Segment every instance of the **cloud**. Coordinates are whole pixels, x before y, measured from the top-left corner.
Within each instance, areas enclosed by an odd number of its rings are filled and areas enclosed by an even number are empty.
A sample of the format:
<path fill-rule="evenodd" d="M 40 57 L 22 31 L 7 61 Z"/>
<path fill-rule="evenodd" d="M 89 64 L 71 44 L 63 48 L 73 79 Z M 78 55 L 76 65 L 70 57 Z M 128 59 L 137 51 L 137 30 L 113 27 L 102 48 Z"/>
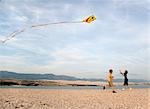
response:
<path fill-rule="evenodd" d="M 0 3 L 0 39 L 3 39 L 14 30 L 35 24 L 48 23 L 46 22 L 69 21 L 75 21 L 81 20 L 88 16 L 92 14 L 96 15 L 97 19 L 96 21 L 90 24 L 81 24 L 55 25 L 42 28 L 33 29 L 29 29 L 25 32 L 17 36 L 4 45 L 0 45 L 0 56 L 1 58 L 0 63 L 4 65 L 0 69 L 5 69 L 17 71 L 22 72 L 37 72 L 41 73 L 48 72 L 53 72 L 57 74 L 65 74 L 77 76 L 88 77 L 98 77 L 99 74 L 101 77 L 105 77 L 105 73 L 109 68 L 113 68 L 117 73 L 119 68 L 128 69 L 131 74 L 136 72 L 141 77 L 141 72 L 146 72 L 143 74 L 147 75 L 148 71 L 148 65 L 147 65 L 149 57 L 148 54 L 149 47 L 148 28 L 149 28 L 148 15 L 149 6 L 147 1 L 133 0 L 132 1 L 128 0 L 125 1 L 121 0 L 113 0 L 109 1 L 101 0 L 95 0 L 91 1 L 87 0 L 79 1 L 55 1 L 51 0 L 43 1 L 32 1 L 22 0 L 21 2 L 13 0 L 6 0 L 1 2 Z"/>

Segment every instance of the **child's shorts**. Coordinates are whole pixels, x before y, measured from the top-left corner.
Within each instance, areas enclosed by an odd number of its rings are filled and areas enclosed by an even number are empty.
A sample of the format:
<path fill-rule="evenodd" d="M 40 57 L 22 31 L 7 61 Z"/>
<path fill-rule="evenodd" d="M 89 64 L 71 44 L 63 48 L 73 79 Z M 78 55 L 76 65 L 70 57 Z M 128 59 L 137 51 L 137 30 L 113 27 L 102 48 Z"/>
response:
<path fill-rule="evenodd" d="M 112 81 L 108 81 L 109 87 L 112 87 L 113 86 L 113 82 Z"/>

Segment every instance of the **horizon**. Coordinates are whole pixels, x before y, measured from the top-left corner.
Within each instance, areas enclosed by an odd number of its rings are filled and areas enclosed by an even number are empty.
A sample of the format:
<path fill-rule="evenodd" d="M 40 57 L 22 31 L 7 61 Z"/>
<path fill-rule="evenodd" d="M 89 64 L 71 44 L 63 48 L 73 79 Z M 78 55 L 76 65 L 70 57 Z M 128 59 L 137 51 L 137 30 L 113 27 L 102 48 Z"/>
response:
<path fill-rule="evenodd" d="M 149 8 L 150 2 L 147 0 L 125 0 L 81 0 L 83 1 L 77 0 L 76 1 L 70 0 L 59 1 L 51 0 L 29 0 L 31 1 L 24 0 L 20 1 L 16 0 L 0 0 L 0 40 L 5 39 L 9 34 L 18 29 L 20 29 L 33 24 L 41 24 L 50 22 L 69 21 L 78 21 L 82 20 L 91 15 L 95 15 L 97 19 L 93 22 L 89 24 L 84 23 L 78 24 L 70 24 L 52 25 L 35 29 L 31 29 L 18 35 L 4 44 L 0 44 L 0 70 L 15 71 L 15 72 L 38 73 L 52 72 L 57 75 L 70 75 L 79 78 L 97 78 L 101 77 L 106 78 L 109 69 L 113 69 L 115 78 L 123 78 L 119 73 L 119 69 L 123 71 L 127 69 L 129 71 L 128 78 L 132 78 L 143 79 L 149 80 L 150 75 L 150 71 L 149 67 L 150 63 L 149 58 L 150 51 L 149 28 Z"/>
<path fill-rule="evenodd" d="M 82 77 L 77 77 L 70 75 L 64 75 L 66 74 L 62 75 L 56 74 L 52 72 L 42 73 L 28 72 L 29 73 L 22 72 L 8 71 L 2 70 L 4 71 L 0 70 L 0 72 L 6 72 L 20 74 L 34 74 L 32 75 L 37 74 L 37 75 L 40 74 L 40 75 L 51 74 L 57 76 L 66 76 L 73 77 L 79 79 L 93 79 L 97 80 L 98 79 L 107 80 L 107 78 L 99 78 L 101 77 L 97 78 L 89 78 L 91 77 L 88 78 L 84 77 L 80 78 Z M 127 78 L 130 80 L 143 80 L 150 81 L 149 79 L 133 78 Z M 122 80 L 123 82 L 124 78 L 125 77 L 121 77 L 119 78 L 115 78 L 114 81 L 120 79 L 118 80 Z"/>

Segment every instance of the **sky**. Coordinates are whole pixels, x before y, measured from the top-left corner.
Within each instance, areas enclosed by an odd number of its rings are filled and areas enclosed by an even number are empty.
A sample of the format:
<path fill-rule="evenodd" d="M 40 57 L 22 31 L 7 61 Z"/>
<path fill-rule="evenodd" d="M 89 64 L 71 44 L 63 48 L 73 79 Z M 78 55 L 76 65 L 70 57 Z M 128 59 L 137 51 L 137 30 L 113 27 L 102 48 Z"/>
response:
<path fill-rule="evenodd" d="M 149 79 L 150 75 L 150 36 L 149 38 L 150 30 L 150 24 L 149 15 L 150 7 L 149 9 L 150 1 L 148 0 L 0 0 L 0 40 L 4 40 L 9 34 L 16 30 L 36 24 L 48 23 L 48 22 L 71 21 L 81 21 L 87 17 L 91 15 L 95 15 L 97 19 L 93 22 L 89 24 L 88 23 L 70 24 L 50 25 L 46 27 L 42 27 L 38 28 L 30 29 L 18 35 L 4 44 L 0 44 L 0 70 L 13 71 L 21 73 L 52 73 L 58 75 L 66 75 L 73 76 L 81 78 L 106 78 L 109 69 L 114 69 L 114 78 L 121 78 L 121 75 L 119 74 L 119 70 L 123 71 L 127 69 L 129 73 L 129 78 L 142 79 Z"/>

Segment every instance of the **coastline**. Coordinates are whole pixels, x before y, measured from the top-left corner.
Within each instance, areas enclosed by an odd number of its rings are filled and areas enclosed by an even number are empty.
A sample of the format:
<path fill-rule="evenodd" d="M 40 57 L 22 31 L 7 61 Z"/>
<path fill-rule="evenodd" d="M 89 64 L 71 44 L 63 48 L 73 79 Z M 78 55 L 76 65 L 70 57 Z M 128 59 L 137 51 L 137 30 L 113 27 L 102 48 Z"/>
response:
<path fill-rule="evenodd" d="M 104 86 L 108 84 L 107 82 L 99 81 L 92 81 L 76 80 L 72 81 L 68 80 L 25 80 L 9 79 L 0 79 L 0 86 L 9 86 L 16 85 L 20 86 L 18 85 L 23 86 Z M 145 85 L 150 86 L 150 83 L 149 82 L 145 83 L 141 82 L 142 83 L 130 82 L 129 81 L 129 85 Z M 120 82 L 114 82 L 114 85 L 121 85 L 124 83 Z"/>

